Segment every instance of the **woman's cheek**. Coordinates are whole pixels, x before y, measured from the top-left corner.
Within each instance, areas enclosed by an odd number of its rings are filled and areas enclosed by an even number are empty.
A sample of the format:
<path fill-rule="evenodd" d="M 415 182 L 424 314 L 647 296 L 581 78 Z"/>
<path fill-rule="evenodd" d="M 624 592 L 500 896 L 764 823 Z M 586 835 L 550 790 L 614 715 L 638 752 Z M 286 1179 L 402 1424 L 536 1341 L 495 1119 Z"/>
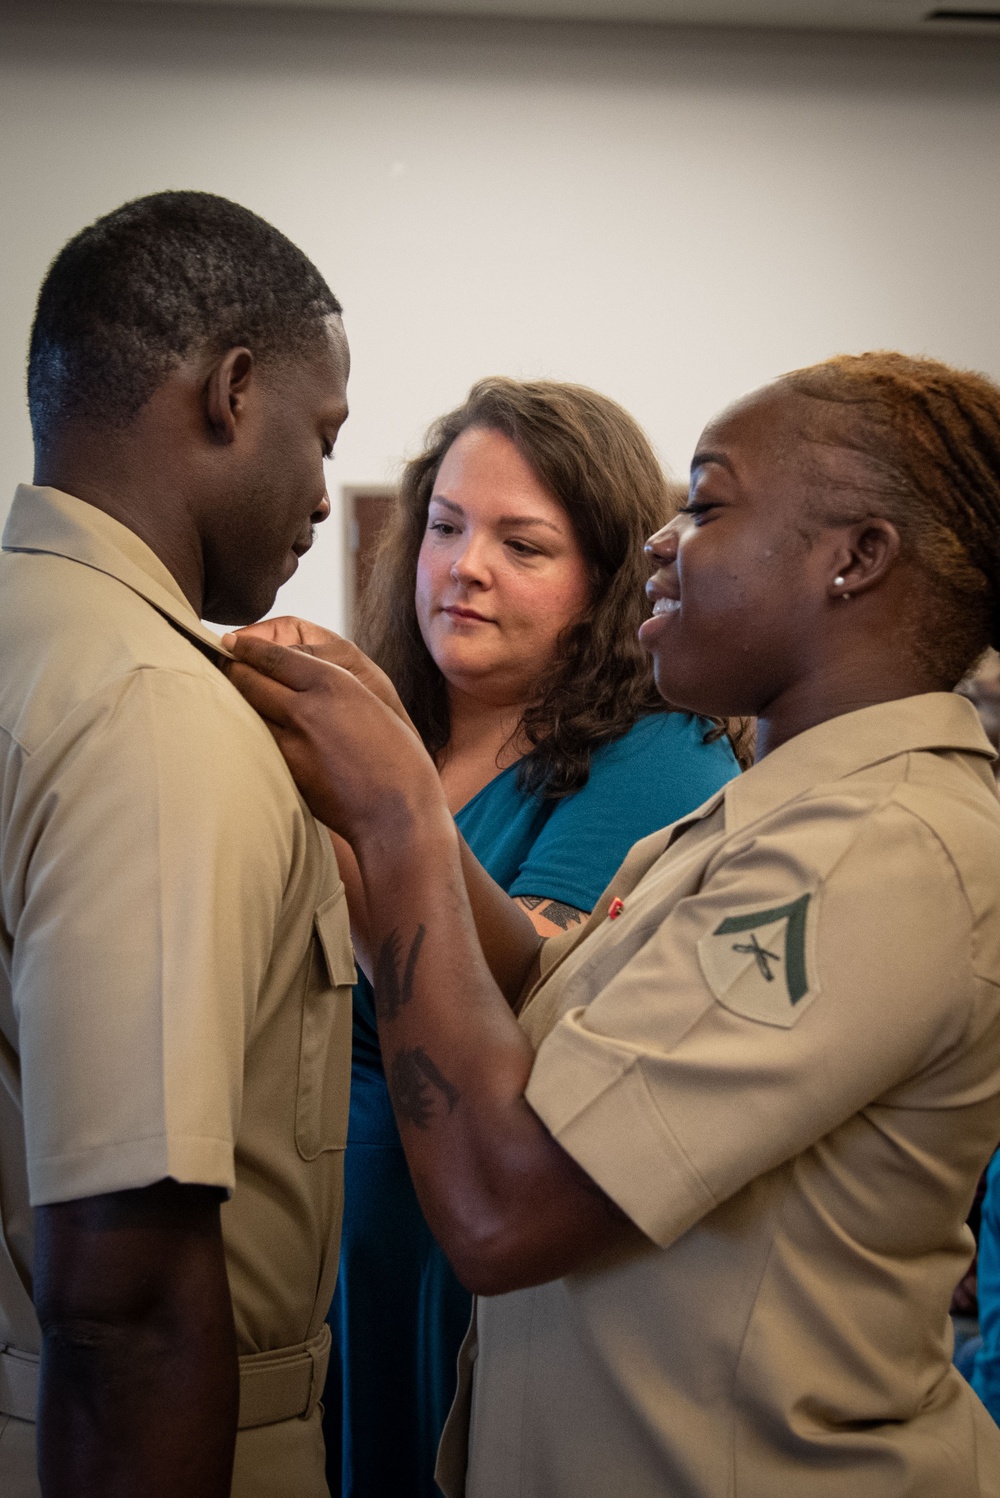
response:
<path fill-rule="evenodd" d="M 428 638 L 433 612 L 432 604 L 433 596 L 433 589 L 427 569 L 423 568 L 418 560 L 418 568 L 415 589 L 414 601 L 418 624 L 425 643 L 429 644 Z"/>

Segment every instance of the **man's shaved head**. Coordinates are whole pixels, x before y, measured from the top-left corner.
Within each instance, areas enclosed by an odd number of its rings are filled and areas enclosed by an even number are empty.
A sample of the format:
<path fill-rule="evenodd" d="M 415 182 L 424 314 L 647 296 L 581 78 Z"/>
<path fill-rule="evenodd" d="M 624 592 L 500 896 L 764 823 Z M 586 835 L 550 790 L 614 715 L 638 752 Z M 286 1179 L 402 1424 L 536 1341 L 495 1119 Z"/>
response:
<path fill-rule="evenodd" d="M 57 256 L 40 291 L 29 351 L 28 397 L 36 446 L 43 452 L 67 423 L 75 421 L 120 428 L 136 415 L 173 367 L 195 352 L 220 353 L 231 347 L 246 346 L 260 365 L 292 358 L 326 342 L 326 318 L 341 311 L 339 302 L 308 258 L 284 235 L 246 208 L 210 193 L 163 192 L 127 203 L 77 234 Z"/>

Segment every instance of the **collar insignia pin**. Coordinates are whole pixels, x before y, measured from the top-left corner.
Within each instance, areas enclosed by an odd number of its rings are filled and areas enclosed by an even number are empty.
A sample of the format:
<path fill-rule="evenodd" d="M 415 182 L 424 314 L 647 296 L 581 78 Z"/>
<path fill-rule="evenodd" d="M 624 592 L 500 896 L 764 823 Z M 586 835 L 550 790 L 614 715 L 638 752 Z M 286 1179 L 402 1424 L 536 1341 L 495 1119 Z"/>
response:
<path fill-rule="evenodd" d="M 624 908 L 624 902 L 618 897 L 614 897 L 611 901 L 608 908 L 608 918 L 612 920 L 616 919 L 622 912 Z"/>

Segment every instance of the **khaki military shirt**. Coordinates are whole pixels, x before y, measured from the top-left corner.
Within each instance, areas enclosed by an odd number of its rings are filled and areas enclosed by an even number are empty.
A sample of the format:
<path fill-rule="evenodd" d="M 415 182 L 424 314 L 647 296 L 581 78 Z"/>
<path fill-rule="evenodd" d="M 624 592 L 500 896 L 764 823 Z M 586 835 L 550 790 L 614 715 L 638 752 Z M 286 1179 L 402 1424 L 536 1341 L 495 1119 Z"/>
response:
<path fill-rule="evenodd" d="M 30 1206 L 148 1185 L 164 1177 L 232 1191 L 223 1220 L 240 1353 L 250 1354 L 301 1343 L 321 1329 L 336 1271 L 348 1100 L 352 963 L 343 893 L 328 839 L 308 812 L 267 729 L 219 670 L 220 642 L 198 620 L 169 572 L 132 532 L 93 507 L 55 490 L 21 487 L 7 522 L 0 571 L 0 1343 L 37 1353 L 40 1335 L 31 1302 L 32 1228 Z"/>
<path fill-rule="evenodd" d="M 822 724 L 782 746 L 687 819 L 636 845 L 585 928 L 547 945 L 544 976 L 522 1018 L 538 1050 L 527 1099 L 561 1144 L 633 1221 L 634 1239 L 585 1270 L 538 1288 L 478 1301 L 460 1394 L 441 1448 L 448 1493 L 463 1491 L 465 1421 L 471 1420 L 466 1489 L 469 1498 L 990 1498 L 1000 1494 L 1000 1433 L 950 1362 L 949 1298 L 974 1246 L 964 1222 L 978 1176 L 1000 1136 L 1000 817 L 987 743 L 969 702 L 947 693 L 866 708 Z"/>

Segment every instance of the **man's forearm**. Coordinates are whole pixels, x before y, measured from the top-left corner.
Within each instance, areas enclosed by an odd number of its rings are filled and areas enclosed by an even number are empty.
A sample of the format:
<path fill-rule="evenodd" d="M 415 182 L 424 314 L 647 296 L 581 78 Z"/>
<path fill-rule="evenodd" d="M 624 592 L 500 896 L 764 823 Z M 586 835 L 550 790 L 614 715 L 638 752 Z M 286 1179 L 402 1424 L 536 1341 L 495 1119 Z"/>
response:
<path fill-rule="evenodd" d="M 226 1357 L 202 1331 L 198 1336 L 169 1335 L 166 1328 L 104 1328 L 91 1325 L 54 1327 L 45 1338 L 38 1432 L 39 1467 L 43 1498 L 151 1498 L 182 1493 L 188 1498 L 229 1498 L 238 1405 L 238 1375 L 234 1346 Z"/>
<path fill-rule="evenodd" d="M 238 1365 L 232 1311 L 218 1225 L 218 1201 L 204 1203 L 205 1188 L 161 1186 L 37 1210 L 36 1301 L 43 1332 L 38 1434 L 39 1474 L 44 1498 L 229 1498 L 239 1398 Z"/>

